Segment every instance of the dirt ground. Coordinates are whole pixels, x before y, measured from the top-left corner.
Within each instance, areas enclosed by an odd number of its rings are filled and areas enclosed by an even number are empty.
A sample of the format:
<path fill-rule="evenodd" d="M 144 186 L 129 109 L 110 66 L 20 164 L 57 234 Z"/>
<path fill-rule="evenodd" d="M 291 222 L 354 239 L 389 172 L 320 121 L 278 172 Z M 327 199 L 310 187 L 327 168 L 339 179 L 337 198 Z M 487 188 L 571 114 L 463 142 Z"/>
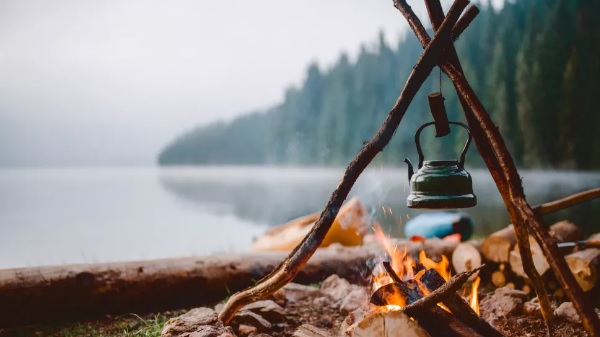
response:
<path fill-rule="evenodd" d="M 8 330 L 0 330 L 0 337 L 37 337 L 42 336 L 65 337 L 101 337 L 131 337 L 135 336 L 152 337 L 159 337 L 164 324 L 169 318 L 178 316 L 185 311 L 155 313 L 140 316 L 133 314 L 117 316 L 107 316 L 99 320 L 47 326 L 33 326 Z M 286 321 L 273 324 L 271 332 L 255 335 L 257 336 L 290 337 L 301 324 L 308 324 L 337 333 L 347 315 L 341 312 L 335 301 L 326 301 L 327 295 L 321 292 L 316 285 L 312 291 L 308 291 L 292 296 L 294 300 L 289 300 L 277 301 L 286 311 Z M 530 336 L 541 337 L 546 335 L 546 327 L 541 317 L 518 312 L 493 318 L 493 325 L 508 337 L 515 337 Z M 553 336 L 583 337 L 587 335 L 580 324 L 575 324 L 558 318 L 551 328 Z M 482 293 L 482 298 L 487 295 Z"/>

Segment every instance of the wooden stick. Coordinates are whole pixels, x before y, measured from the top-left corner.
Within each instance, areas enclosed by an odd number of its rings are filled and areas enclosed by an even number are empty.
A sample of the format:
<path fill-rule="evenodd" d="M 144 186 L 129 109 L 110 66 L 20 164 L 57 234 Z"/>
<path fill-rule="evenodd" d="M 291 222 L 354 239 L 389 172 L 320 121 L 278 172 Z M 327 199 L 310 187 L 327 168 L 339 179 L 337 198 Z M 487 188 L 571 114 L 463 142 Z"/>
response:
<path fill-rule="evenodd" d="M 441 92 L 436 92 L 428 95 L 428 99 L 431 113 L 435 122 L 436 137 L 442 137 L 450 133 L 450 126 L 448 122 L 447 112 L 446 111 L 444 101 L 445 100 Z"/>
<path fill-rule="evenodd" d="M 590 336 L 600 336 L 600 320 L 597 316 L 570 272 L 556 245 L 545 231 L 525 199 L 519 175 L 512 159 L 501 136 L 465 78 L 461 70 L 450 62 L 442 59 L 440 65 L 442 69 L 453 81 L 463 108 L 466 106 L 465 114 L 470 127 L 478 149 L 498 187 L 518 235 L 518 243 L 523 255 L 523 261 L 538 295 L 544 316 L 547 321 L 552 318 L 551 309 L 543 283 L 540 276 L 533 266 L 529 250 L 529 243 L 527 239 L 528 229 L 531 230 L 544 252 L 561 285 L 573 303 L 582 320 L 583 325 Z M 406 5 L 407 10 L 401 10 L 421 42 L 428 41 L 429 37 L 422 25 L 410 7 Z M 399 3 L 404 1 L 396 0 L 395 5 Z"/>
<path fill-rule="evenodd" d="M 480 11 L 476 5 L 471 5 L 465 12 L 463 16 L 459 20 L 455 26 L 452 35 L 454 41 L 456 41 L 459 37 L 470 24 L 474 19 L 480 12 Z"/>
<path fill-rule="evenodd" d="M 539 205 L 533 208 L 534 213 L 537 215 L 544 215 L 556 212 L 563 209 L 568 208 L 593 199 L 600 198 L 600 188 L 595 188 L 571 195 L 567 197 L 557 200 Z"/>
<path fill-rule="evenodd" d="M 361 150 L 347 168 L 336 189 L 332 194 L 326 206 L 319 219 L 310 232 L 282 263 L 270 274 L 261 280 L 254 286 L 231 296 L 218 317 L 225 325 L 229 324 L 235 313 L 244 306 L 253 302 L 267 297 L 291 281 L 295 275 L 299 273 L 323 240 L 334 220 L 343 202 L 346 198 L 355 182 L 362 172 L 377 154 L 382 151 L 389 142 L 416 93 L 433 69 L 444 46 L 450 42 L 452 29 L 464 9 L 468 5 L 468 0 L 456 0 L 436 35 L 420 57 L 406 83 L 404 88 L 397 101 L 377 133 Z"/>
<path fill-rule="evenodd" d="M 399 283 L 403 281 L 401 279 L 393 269 L 390 263 L 386 261 L 382 262 L 384 268 L 388 274 L 392 279 L 394 282 L 398 282 Z"/>
<path fill-rule="evenodd" d="M 416 311 L 436 305 L 438 303 L 443 302 L 448 298 L 453 296 L 474 273 L 480 270 L 483 266 L 475 269 L 470 272 L 465 272 L 457 274 L 451 278 L 448 282 L 446 282 L 428 295 L 404 307 L 404 311 L 409 315 L 412 315 Z"/>
<path fill-rule="evenodd" d="M 455 316 L 441 308 L 436 306 L 435 306 L 423 311 L 416 311 L 413 315 L 409 315 L 416 319 L 427 332 L 433 337 L 487 337 L 487 336 L 482 335 L 461 321 Z"/>

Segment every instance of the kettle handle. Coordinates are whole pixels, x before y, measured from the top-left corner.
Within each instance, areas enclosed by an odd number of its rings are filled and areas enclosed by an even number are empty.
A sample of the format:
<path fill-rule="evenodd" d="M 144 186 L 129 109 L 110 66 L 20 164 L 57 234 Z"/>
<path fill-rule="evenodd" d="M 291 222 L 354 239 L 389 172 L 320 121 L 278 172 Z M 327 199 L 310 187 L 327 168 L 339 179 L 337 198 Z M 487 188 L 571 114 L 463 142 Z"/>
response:
<path fill-rule="evenodd" d="M 461 126 L 465 129 L 468 135 L 468 138 L 463 149 L 458 162 L 458 167 L 463 168 L 464 166 L 465 156 L 469 146 L 472 140 L 472 136 L 469 127 L 463 123 L 459 122 L 454 122 L 450 121 L 447 123 L 451 124 Z M 420 144 L 420 134 L 423 129 L 428 126 L 436 124 L 433 122 L 429 122 L 422 125 L 416 132 L 415 137 L 415 141 L 418 154 L 419 158 L 418 167 L 419 170 L 423 165 L 424 157 Z"/>

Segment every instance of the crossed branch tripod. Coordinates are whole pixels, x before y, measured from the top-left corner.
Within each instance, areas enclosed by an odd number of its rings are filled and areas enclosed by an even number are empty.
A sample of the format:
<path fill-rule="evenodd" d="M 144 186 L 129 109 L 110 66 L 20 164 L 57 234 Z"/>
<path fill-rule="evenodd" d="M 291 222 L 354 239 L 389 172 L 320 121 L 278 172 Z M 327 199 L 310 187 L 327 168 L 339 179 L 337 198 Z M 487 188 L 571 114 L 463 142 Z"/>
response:
<path fill-rule="evenodd" d="M 590 336 L 600 337 L 600 320 L 570 271 L 554 240 L 543 226 L 539 217 L 526 200 L 517 169 L 500 133 L 466 79 L 453 43 L 469 25 L 480 11 L 472 4 L 461 18 L 469 0 L 455 0 L 447 15 L 444 15 L 440 0 L 425 0 L 430 20 L 435 32 L 433 39 L 429 36 L 422 24 L 405 0 L 393 0 L 395 6 L 403 15 L 425 49 L 413 69 L 398 99 L 377 133 L 363 147 L 346 169 L 337 187 L 333 192 L 318 220 L 304 239 L 278 267 L 252 287 L 231 296 L 218 316 L 225 325 L 229 324 L 235 314 L 245 305 L 266 298 L 291 281 L 301 270 L 322 242 L 356 180 L 376 155 L 388 144 L 416 93 L 436 65 L 452 80 L 477 147 L 493 178 L 502 197 L 516 232 L 517 240 L 525 271 L 532 282 L 540 303 L 543 316 L 546 322 L 552 322 L 553 315 L 544 283 L 534 266 L 528 240 L 529 233 L 537 240 L 560 285 L 571 300 L 581 318 L 583 326 Z"/>

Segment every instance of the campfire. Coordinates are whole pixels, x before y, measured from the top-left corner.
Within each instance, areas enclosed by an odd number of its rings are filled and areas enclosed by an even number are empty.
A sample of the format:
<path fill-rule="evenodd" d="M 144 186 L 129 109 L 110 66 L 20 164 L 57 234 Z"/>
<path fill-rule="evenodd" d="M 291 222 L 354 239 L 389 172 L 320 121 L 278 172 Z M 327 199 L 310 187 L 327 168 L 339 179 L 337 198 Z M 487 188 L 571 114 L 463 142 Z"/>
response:
<path fill-rule="evenodd" d="M 373 270 L 372 283 L 371 308 L 361 316 L 361 313 L 351 314 L 345 323 L 349 325 L 346 329 L 347 336 L 395 336 L 401 331 L 403 336 L 503 336 L 479 316 L 479 306 L 477 292 L 480 281 L 478 274 L 479 268 L 464 272 L 451 277 L 450 263 L 443 254 L 437 262 L 427 256 L 425 251 L 421 250 L 415 259 L 410 255 L 406 246 L 395 245 L 383 232 L 380 227 L 375 225 L 375 234 L 385 253 L 378 257 L 379 262 Z M 462 290 L 464 297 L 458 294 L 456 290 Z M 468 281 L 470 287 L 464 287 Z"/>

